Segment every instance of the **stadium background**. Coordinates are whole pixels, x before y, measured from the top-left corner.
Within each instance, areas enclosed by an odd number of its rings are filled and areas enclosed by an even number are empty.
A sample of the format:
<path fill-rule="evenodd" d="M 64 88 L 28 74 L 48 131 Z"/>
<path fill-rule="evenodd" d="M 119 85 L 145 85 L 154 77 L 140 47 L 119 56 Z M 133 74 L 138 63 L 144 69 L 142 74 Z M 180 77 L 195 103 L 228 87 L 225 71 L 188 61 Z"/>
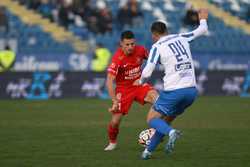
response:
<path fill-rule="evenodd" d="M 149 31 L 150 24 L 155 20 L 162 20 L 166 22 L 171 33 L 187 32 L 198 26 L 194 24 L 188 25 L 184 24 L 184 19 L 187 11 L 192 5 L 194 9 L 203 8 L 208 8 L 210 12 L 209 19 L 209 33 L 204 37 L 199 38 L 192 43 L 192 50 L 198 75 L 197 80 L 201 94 L 210 95 L 237 95 L 248 96 L 249 92 L 248 85 L 249 80 L 246 74 L 249 65 L 250 49 L 249 1 L 245 0 L 213 0 L 207 1 L 161 0 L 131 1 L 127 11 L 124 8 L 126 1 L 100 0 L 82 1 L 40 0 L 36 1 L 22 0 L 10 1 L 12 0 L 4 0 L 0 2 L 2 14 L 2 31 L 0 31 L 0 48 L 3 49 L 8 44 L 12 50 L 16 53 L 16 61 L 10 73 L 2 73 L 0 77 L 2 85 L 0 89 L 0 98 L 34 98 L 39 99 L 39 91 L 42 99 L 47 98 L 80 97 L 95 97 L 99 96 L 106 97 L 105 93 L 104 84 L 105 74 L 101 74 L 91 75 L 90 71 L 96 71 L 92 67 L 92 62 L 95 58 L 95 50 L 97 44 L 101 44 L 113 54 L 118 45 L 120 32 L 125 29 L 129 29 L 135 32 L 138 43 L 144 45 L 149 49 L 151 45 L 151 37 Z M 153 79 L 158 88 L 162 87 L 161 79 Z M 134 6 L 135 12 L 132 14 L 131 10 Z"/>
<path fill-rule="evenodd" d="M 0 166 L 127 166 L 131 165 L 144 166 L 143 162 L 139 161 L 140 146 L 136 143 L 137 134 L 147 126 L 145 120 L 145 112 L 149 107 L 133 106 L 132 111 L 143 111 L 131 113 L 122 127 L 121 146 L 115 153 L 105 154 L 102 150 L 106 143 L 105 130 L 109 117 L 106 111 L 110 104 L 105 86 L 105 70 L 98 72 L 93 68 L 92 63 L 95 58 L 96 45 L 101 44 L 113 54 L 118 45 L 120 32 L 126 29 L 134 31 L 138 43 L 144 45 L 149 49 L 152 44 L 149 29 L 151 23 L 156 20 L 162 20 L 167 23 L 170 33 L 186 32 L 194 29 L 196 25 L 186 25 L 182 22 L 187 10 L 192 5 L 194 9 L 205 8 L 209 9 L 209 33 L 205 36 L 193 41 L 191 46 L 196 68 L 198 88 L 201 96 L 197 103 L 191 108 L 191 112 L 176 122 L 176 126 L 184 130 L 186 134 L 184 139 L 180 143 L 179 151 L 169 159 L 158 151 L 155 162 L 149 162 L 146 166 L 163 166 L 168 163 L 172 166 L 249 166 L 249 156 L 250 140 L 249 131 L 250 105 L 248 97 L 250 96 L 250 0 L 130 0 L 136 7 L 136 14 L 132 15 L 120 10 L 128 2 L 124 0 L 0 0 L 0 48 L 1 52 L 8 45 L 16 55 L 15 62 L 12 68 L 0 73 L 0 144 Z M 160 65 L 150 81 L 158 90 L 162 89 L 162 83 L 161 79 L 162 71 Z M 189 144 L 195 142 L 194 148 Z M 111 158 L 117 159 L 115 163 Z"/>

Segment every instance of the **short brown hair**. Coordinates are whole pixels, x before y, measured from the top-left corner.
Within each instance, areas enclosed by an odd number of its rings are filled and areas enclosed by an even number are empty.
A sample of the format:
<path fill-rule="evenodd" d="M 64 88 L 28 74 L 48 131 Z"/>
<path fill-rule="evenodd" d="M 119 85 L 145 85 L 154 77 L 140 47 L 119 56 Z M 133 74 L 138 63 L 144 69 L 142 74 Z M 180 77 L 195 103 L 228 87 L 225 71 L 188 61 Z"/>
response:
<path fill-rule="evenodd" d="M 121 33 L 121 39 L 120 37 L 121 41 L 125 39 L 131 39 L 135 38 L 134 33 L 132 31 L 128 30 L 124 31 Z"/>
<path fill-rule="evenodd" d="M 168 33 L 168 32 L 166 24 L 160 21 L 158 21 L 154 22 L 151 26 L 151 31 L 152 33 L 156 33 L 161 34 Z"/>

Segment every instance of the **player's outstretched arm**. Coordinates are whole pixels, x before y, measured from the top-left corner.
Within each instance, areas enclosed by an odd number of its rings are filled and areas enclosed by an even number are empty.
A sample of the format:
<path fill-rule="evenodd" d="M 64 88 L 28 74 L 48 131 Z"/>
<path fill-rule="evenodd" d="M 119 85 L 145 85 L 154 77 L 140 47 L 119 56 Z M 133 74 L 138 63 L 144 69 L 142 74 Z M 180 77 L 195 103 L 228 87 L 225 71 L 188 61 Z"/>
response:
<path fill-rule="evenodd" d="M 144 83 L 145 80 L 151 76 L 153 71 L 154 71 L 156 65 L 154 63 L 148 62 L 150 63 L 147 63 L 146 67 L 143 69 L 141 77 L 139 81 L 139 85 L 140 84 Z"/>

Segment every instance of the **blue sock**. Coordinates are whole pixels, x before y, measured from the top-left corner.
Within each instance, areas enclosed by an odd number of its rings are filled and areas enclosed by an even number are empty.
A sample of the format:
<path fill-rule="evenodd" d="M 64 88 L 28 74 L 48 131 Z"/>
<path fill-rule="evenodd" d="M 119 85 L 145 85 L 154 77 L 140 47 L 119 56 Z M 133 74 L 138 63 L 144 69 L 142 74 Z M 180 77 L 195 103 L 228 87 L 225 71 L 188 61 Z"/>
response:
<path fill-rule="evenodd" d="M 157 131 L 155 131 L 155 133 L 151 139 L 149 146 L 147 148 L 148 151 L 150 152 L 154 151 L 157 146 L 161 141 L 162 139 L 165 135 L 161 133 L 160 133 Z"/>
<path fill-rule="evenodd" d="M 168 123 L 163 120 L 159 118 L 154 118 L 150 120 L 149 123 L 150 127 L 154 128 L 155 129 L 160 133 L 165 134 L 163 135 L 168 135 L 169 133 L 173 128 L 169 125 L 168 124 Z"/>

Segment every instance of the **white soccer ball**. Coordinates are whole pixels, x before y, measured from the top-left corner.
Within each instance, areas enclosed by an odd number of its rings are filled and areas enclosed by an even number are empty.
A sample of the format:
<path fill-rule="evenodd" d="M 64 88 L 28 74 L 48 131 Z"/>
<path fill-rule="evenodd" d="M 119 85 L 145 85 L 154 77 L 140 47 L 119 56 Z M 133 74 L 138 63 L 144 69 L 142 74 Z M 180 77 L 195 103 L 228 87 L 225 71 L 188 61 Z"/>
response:
<path fill-rule="evenodd" d="M 155 133 L 155 129 L 151 128 L 150 129 L 146 129 L 140 132 L 138 142 L 139 144 L 145 147 L 149 145 L 150 144 L 150 140 L 154 134 Z"/>

